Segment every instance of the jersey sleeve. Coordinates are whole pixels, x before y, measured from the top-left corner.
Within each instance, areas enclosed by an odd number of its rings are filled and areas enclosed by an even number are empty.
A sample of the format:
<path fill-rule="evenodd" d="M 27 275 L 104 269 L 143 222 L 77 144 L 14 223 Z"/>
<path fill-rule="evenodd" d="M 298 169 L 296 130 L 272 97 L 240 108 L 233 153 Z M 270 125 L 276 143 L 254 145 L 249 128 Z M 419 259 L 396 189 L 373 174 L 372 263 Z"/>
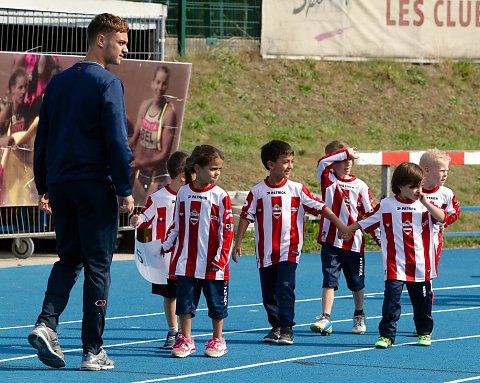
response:
<path fill-rule="evenodd" d="M 455 222 L 458 218 L 460 214 L 460 205 L 455 196 L 452 193 L 452 197 L 449 201 L 445 210 L 446 217 L 445 218 L 445 223 L 444 227 L 448 227 L 451 224 Z"/>
<path fill-rule="evenodd" d="M 323 210 L 326 206 L 326 204 L 318 198 L 313 195 L 304 185 L 302 185 L 301 202 L 304 207 L 305 211 L 311 214 L 316 216 L 320 215 Z"/>
<path fill-rule="evenodd" d="M 222 200 L 220 215 L 222 218 L 221 225 L 219 225 L 219 249 L 213 261 L 212 259 L 212 264 L 220 269 L 224 269 L 228 263 L 233 242 L 234 230 L 233 214 L 232 209 L 231 200 L 228 194 Z"/>
<path fill-rule="evenodd" d="M 337 162 L 343 161 L 348 158 L 348 149 L 344 149 L 337 152 L 331 153 L 323 157 L 318 161 L 317 170 L 317 177 L 322 187 L 322 191 L 330 184 L 329 180 L 330 170 L 333 164 Z"/>
<path fill-rule="evenodd" d="M 178 235 L 179 229 L 178 223 L 179 221 L 179 207 L 180 203 L 175 205 L 174 219 L 173 223 L 167 231 L 166 236 L 165 234 L 165 239 L 162 244 L 162 249 L 164 253 L 167 253 L 173 250 L 174 246 L 175 246 Z"/>
<path fill-rule="evenodd" d="M 252 190 L 251 190 L 248 195 L 244 203 L 240 216 L 241 217 L 245 219 L 250 223 L 254 222 L 255 220 L 256 208 L 256 198 L 255 198 Z"/>
<path fill-rule="evenodd" d="M 375 230 L 379 228 L 381 219 L 381 203 L 377 204 L 377 205 L 372 212 L 368 213 L 367 214 L 365 219 L 358 221 L 357 222 L 363 230 L 370 233 L 370 232 Z"/>
<path fill-rule="evenodd" d="M 143 209 L 141 211 L 139 215 L 141 219 L 141 223 L 138 227 L 138 229 L 147 229 L 151 224 L 156 214 L 156 209 L 153 203 L 151 196 L 149 196 L 147 200 L 147 202 Z"/>
<path fill-rule="evenodd" d="M 361 194 L 359 197 L 359 211 L 362 216 L 365 216 L 374 211 L 373 200 L 370 190 L 366 184 L 364 188 L 362 188 Z M 379 247 L 381 243 L 380 229 L 378 228 L 368 232 L 373 238 L 376 242 Z"/>

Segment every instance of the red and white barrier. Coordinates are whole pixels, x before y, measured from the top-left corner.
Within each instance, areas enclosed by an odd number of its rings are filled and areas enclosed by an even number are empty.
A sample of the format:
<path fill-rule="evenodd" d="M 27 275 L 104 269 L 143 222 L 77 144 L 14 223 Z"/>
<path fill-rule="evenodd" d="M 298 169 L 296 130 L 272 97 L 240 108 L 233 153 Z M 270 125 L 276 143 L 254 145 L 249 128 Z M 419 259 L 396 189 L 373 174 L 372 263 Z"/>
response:
<path fill-rule="evenodd" d="M 408 161 L 413 162 L 418 164 L 420 158 L 425 151 L 385 151 L 381 152 L 357 152 L 359 158 L 355 162 L 356 165 L 397 165 L 403 162 Z M 447 151 L 448 155 L 452 158 L 450 165 L 480 165 L 480 151 Z"/>

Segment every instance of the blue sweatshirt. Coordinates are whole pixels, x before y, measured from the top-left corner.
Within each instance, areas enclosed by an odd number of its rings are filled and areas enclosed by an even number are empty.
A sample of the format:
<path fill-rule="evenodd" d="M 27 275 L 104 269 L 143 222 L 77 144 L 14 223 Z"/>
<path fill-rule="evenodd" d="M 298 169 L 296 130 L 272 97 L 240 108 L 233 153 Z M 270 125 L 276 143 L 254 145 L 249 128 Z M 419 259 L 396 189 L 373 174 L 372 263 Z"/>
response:
<path fill-rule="evenodd" d="M 41 108 L 34 148 L 34 174 L 38 195 L 48 192 L 48 185 L 83 180 L 113 181 L 117 195 L 124 197 L 131 194 L 131 182 L 130 178 L 132 154 L 127 142 L 127 121 L 125 112 L 123 83 L 116 75 L 103 68 L 100 64 L 92 62 L 80 62 L 54 76 L 47 86 Z"/>

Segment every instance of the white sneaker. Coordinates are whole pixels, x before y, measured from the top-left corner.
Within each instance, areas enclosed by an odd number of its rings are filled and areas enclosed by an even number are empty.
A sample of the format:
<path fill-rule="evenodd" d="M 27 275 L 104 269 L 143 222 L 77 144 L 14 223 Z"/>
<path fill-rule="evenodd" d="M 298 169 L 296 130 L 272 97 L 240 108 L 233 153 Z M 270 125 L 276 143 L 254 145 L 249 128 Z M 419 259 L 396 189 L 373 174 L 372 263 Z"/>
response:
<path fill-rule="evenodd" d="M 110 359 L 102 347 L 97 355 L 90 352 L 82 355 L 82 360 L 80 370 L 87 371 L 91 371 L 108 370 L 114 368 L 114 362 Z"/>
<path fill-rule="evenodd" d="M 326 317 L 322 314 L 323 315 L 318 316 L 315 318 L 315 322 L 310 325 L 310 328 L 312 332 L 320 333 L 323 335 L 329 335 L 332 333 L 333 327 L 331 321 Z"/>
<path fill-rule="evenodd" d="M 353 321 L 352 333 L 357 334 L 364 334 L 366 331 L 365 319 L 365 315 L 356 315 L 358 316 L 354 316 Z"/>
<path fill-rule="evenodd" d="M 210 357 L 220 357 L 227 353 L 228 351 L 226 344 L 225 338 L 213 338 L 206 342 L 206 347 L 207 347 L 204 353 L 205 356 Z"/>
<path fill-rule="evenodd" d="M 184 358 L 195 352 L 196 350 L 193 337 L 189 339 L 185 338 L 182 334 L 180 334 L 172 349 L 171 354 L 172 357 Z"/>

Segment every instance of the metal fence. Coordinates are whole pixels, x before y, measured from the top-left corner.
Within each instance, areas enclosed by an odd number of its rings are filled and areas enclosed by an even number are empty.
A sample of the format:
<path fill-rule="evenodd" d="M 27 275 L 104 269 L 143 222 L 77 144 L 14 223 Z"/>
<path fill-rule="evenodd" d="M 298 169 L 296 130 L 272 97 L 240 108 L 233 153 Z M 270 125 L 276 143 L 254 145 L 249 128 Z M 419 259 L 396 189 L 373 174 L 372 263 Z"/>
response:
<path fill-rule="evenodd" d="M 194 1 L 188 0 L 186 4 L 186 51 L 190 53 L 203 51 L 211 47 L 226 47 L 234 49 L 249 47 L 259 48 L 259 43 L 261 32 L 261 0 L 230 0 L 204 1 L 198 0 Z M 166 57 L 175 57 L 177 50 L 177 29 L 179 9 L 179 0 L 170 0 L 168 10 L 168 16 L 166 24 Z"/>
<path fill-rule="evenodd" d="M 60 12 L 53 12 L 0 8 L 0 51 L 9 51 L 54 54 L 75 55 L 84 56 L 87 51 L 87 26 L 95 15 L 89 14 L 80 14 Z M 165 30 L 165 19 L 161 17 L 152 18 L 142 17 L 125 17 L 130 27 L 128 48 L 129 48 L 128 58 L 147 60 L 163 60 L 164 56 Z"/>
<path fill-rule="evenodd" d="M 60 12 L 53 12 L 0 8 L 0 51 L 9 52 L 22 52 L 84 56 L 87 52 L 87 26 L 94 16 L 93 14 L 80 14 Z M 36 206 L 1 206 L 0 211 L 0 238 L 13 238 L 12 251 L 17 257 L 26 258 L 33 254 L 34 246 L 31 237 L 43 237 L 54 236 L 54 226 L 52 218 L 44 213 Z M 146 17 L 124 17 L 130 27 L 128 48 L 129 48 L 128 58 L 147 60 L 164 60 L 165 28 L 165 17 L 150 18 Z M 127 214 L 121 213 L 119 225 L 120 230 L 130 230 Z"/>

